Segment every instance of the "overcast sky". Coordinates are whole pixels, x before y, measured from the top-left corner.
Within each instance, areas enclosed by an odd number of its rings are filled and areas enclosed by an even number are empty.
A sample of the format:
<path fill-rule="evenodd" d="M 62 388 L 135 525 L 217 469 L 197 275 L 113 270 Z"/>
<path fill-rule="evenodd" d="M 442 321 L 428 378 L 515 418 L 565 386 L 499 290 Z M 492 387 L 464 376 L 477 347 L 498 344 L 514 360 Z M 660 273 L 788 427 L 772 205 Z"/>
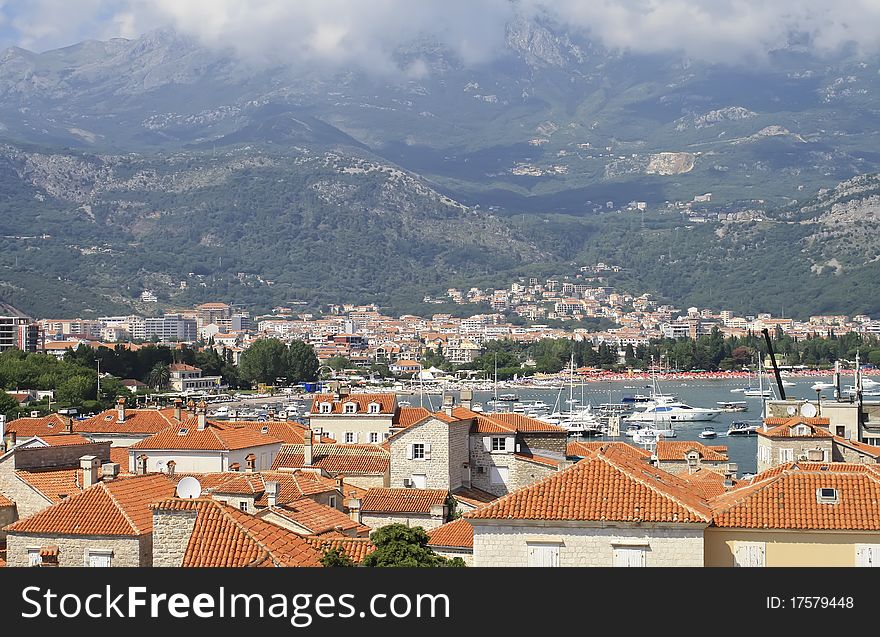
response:
<path fill-rule="evenodd" d="M 385 0 L 0 0 L 0 49 L 14 44 L 37 52 L 65 46 L 87 39 L 132 38 L 157 27 L 170 27 L 193 36 L 208 46 L 231 46 L 243 56 L 259 60 L 302 62 L 318 61 L 341 65 L 356 63 L 380 67 L 392 65 L 390 51 L 421 33 L 435 36 L 470 62 L 489 59 L 503 49 L 505 25 L 518 13 L 528 16 L 546 10 L 558 21 L 609 46 L 627 48 L 638 52 L 681 51 L 694 58 L 712 61 L 750 62 L 787 40 L 791 33 L 806 34 L 813 48 L 820 53 L 854 45 L 868 55 L 880 48 L 880 0 L 619 0 Z"/>

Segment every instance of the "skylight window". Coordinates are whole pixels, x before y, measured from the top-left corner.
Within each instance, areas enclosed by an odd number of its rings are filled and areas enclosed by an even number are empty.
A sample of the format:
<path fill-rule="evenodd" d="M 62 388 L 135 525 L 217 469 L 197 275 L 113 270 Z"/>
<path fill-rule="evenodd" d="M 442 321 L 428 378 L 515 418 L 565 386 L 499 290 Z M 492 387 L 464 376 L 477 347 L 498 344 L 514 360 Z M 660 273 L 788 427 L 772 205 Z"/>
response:
<path fill-rule="evenodd" d="M 178 435 L 183 436 L 185 436 L 188 432 L 188 428 L 181 428 L 178 433 Z"/>
<path fill-rule="evenodd" d="M 837 503 L 839 500 L 839 495 L 837 489 L 833 488 L 819 488 L 817 491 L 817 501 L 821 503 Z"/>

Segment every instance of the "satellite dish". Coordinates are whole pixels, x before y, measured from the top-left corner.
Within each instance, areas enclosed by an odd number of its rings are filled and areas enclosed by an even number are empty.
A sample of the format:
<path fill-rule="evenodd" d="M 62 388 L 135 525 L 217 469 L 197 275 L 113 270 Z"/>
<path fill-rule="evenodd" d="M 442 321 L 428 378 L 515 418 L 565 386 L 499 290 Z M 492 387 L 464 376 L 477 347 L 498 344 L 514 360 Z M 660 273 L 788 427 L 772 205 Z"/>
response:
<path fill-rule="evenodd" d="M 158 460 L 156 463 L 156 469 L 158 472 L 162 472 L 164 468 L 165 464 L 163 460 Z"/>
<path fill-rule="evenodd" d="M 817 414 L 817 409 L 815 405 L 809 402 L 805 403 L 801 406 L 800 412 L 802 416 L 808 418 L 814 418 Z"/>
<path fill-rule="evenodd" d="M 791 406 L 788 406 L 786 411 L 789 416 L 795 416 L 797 413 L 797 408 L 793 405 L 789 405 Z"/>
<path fill-rule="evenodd" d="M 202 488 L 200 483 L 195 477 L 188 476 L 181 479 L 178 484 L 176 490 L 176 495 L 178 498 L 187 499 L 198 498 L 201 494 Z"/>

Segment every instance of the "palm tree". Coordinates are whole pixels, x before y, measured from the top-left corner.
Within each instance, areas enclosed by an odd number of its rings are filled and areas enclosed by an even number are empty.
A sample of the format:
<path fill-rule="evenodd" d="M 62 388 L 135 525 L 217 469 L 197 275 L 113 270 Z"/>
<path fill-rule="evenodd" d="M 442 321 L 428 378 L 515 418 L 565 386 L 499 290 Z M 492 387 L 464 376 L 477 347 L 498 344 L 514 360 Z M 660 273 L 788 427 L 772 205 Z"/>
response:
<path fill-rule="evenodd" d="M 170 381 L 170 366 L 162 362 L 158 362 L 153 367 L 150 372 L 148 380 L 149 385 L 156 388 L 157 392 L 167 388 Z"/>

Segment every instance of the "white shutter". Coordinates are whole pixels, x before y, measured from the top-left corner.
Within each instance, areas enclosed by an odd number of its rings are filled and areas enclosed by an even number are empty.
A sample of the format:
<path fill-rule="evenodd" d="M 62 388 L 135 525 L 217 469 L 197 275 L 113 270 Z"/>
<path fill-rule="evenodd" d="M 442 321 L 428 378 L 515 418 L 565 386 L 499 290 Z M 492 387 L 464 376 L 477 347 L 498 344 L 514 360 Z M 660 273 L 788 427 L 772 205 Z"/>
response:
<path fill-rule="evenodd" d="M 413 445 L 408 443 L 407 448 L 407 459 L 413 460 L 414 456 L 413 449 Z"/>
<path fill-rule="evenodd" d="M 857 545 L 856 550 L 856 567 L 880 567 L 880 545 Z"/>
<path fill-rule="evenodd" d="M 492 451 L 492 438 L 488 436 L 484 436 L 486 437 L 483 437 L 483 443 L 485 451 L 490 452 Z"/>
<path fill-rule="evenodd" d="M 646 557 L 646 549 L 643 547 L 614 547 L 613 552 L 613 567 L 644 567 L 646 564 L 645 555 Z"/>
<path fill-rule="evenodd" d="M 424 446 L 424 458 L 425 460 L 429 460 L 431 456 L 431 444 L 429 443 L 425 443 Z"/>
<path fill-rule="evenodd" d="M 510 453 L 514 453 L 514 447 L 515 437 L 511 436 L 505 438 L 505 448 L 506 452 Z"/>
<path fill-rule="evenodd" d="M 360 432 L 354 432 L 354 443 L 360 443 Z"/>
<path fill-rule="evenodd" d="M 111 557 L 110 553 L 89 553 L 88 558 L 88 567 L 111 567 Z"/>
<path fill-rule="evenodd" d="M 528 567 L 559 567 L 559 546 L 554 544 L 528 544 Z"/>
<path fill-rule="evenodd" d="M 735 562 L 734 566 L 741 567 L 765 567 L 765 547 L 764 543 L 750 542 L 744 542 L 737 545 L 734 556 Z"/>

